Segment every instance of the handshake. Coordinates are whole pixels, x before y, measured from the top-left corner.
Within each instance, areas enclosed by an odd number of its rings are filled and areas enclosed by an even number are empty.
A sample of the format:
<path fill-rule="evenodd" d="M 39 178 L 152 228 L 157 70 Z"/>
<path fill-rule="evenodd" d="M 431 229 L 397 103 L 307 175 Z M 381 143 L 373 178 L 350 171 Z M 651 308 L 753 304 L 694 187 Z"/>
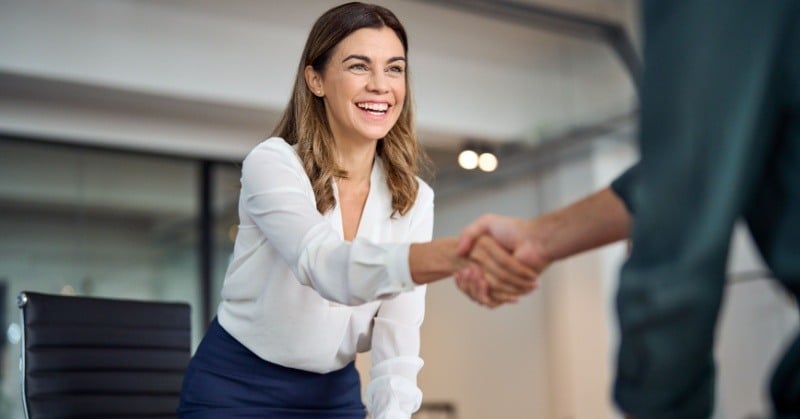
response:
<path fill-rule="evenodd" d="M 484 215 L 462 230 L 461 236 L 456 239 L 441 239 L 412 246 L 410 250 L 410 264 L 413 280 L 418 283 L 427 283 L 453 275 L 459 289 L 476 302 L 491 308 L 510 302 L 516 302 L 520 296 L 530 293 L 537 287 L 539 276 L 552 262 L 626 238 L 629 234 L 631 218 L 622 200 L 608 187 L 568 206 L 533 219 L 524 219 L 494 215 Z"/>
<path fill-rule="evenodd" d="M 492 308 L 504 304 L 518 301 L 520 296 L 528 294 L 537 288 L 539 275 L 550 265 L 550 258 L 544 254 L 545 247 L 534 240 L 537 236 L 531 221 L 494 215 L 485 215 L 466 227 L 459 238 L 456 249 L 457 255 L 465 259 L 465 266 L 453 274 L 459 289 L 477 303 Z"/>

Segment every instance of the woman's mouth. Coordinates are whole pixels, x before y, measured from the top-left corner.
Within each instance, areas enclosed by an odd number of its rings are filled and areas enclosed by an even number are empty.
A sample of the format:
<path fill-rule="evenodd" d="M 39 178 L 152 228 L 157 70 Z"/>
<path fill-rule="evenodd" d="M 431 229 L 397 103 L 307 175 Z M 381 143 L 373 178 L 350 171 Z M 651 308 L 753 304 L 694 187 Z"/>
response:
<path fill-rule="evenodd" d="M 355 103 L 357 107 L 373 115 L 379 116 L 380 115 L 385 115 L 389 108 L 389 104 L 384 102 L 380 103 L 374 102 L 363 102 L 359 103 Z"/>

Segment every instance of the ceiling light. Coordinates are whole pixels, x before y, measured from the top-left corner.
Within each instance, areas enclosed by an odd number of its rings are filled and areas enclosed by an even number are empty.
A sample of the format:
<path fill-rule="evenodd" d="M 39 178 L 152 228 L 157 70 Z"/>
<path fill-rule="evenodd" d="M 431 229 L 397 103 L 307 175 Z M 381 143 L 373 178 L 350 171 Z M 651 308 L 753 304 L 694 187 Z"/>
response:
<path fill-rule="evenodd" d="M 479 166 L 479 155 L 473 150 L 467 149 L 460 152 L 458 156 L 458 162 L 460 166 L 464 169 L 468 170 L 472 170 Z"/>
<path fill-rule="evenodd" d="M 498 161 L 497 157 L 493 154 L 489 152 L 485 152 L 479 155 L 478 162 L 478 166 L 482 171 L 487 172 L 493 172 L 498 166 Z"/>

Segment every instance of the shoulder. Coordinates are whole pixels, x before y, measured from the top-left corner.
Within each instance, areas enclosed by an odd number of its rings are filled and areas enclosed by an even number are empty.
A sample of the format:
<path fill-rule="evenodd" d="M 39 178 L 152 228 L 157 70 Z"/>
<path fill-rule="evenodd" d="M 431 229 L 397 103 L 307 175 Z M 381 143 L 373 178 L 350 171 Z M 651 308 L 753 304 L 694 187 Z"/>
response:
<path fill-rule="evenodd" d="M 256 158 L 260 156 L 269 155 L 298 156 L 293 146 L 289 145 L 286 140 L 280 137 L 271 137 L 254 146 L 245 158 L 245 160 Z"/>
<path fill-rule="evenodd" d="M 242 164 L 243 175 L 246 177 L 249 175 L 266 175 L 264 174 L 276 175 L 287 174 L 287 172 L 294 172 L 298 174 L 303 174 L 305 173 L 299 157 L 294 147 L 286 142 L 283 138 L 277 137 L 271 137 L 261 142 L 252 149 L 245 158 Z"/>
<path fill-rule="evenodd" d="M 299 157 L 294 147 L 290 145 L 281 137 L 271 137 L 258 144 L 248 153 L 243 162 L 244 166 L 255 163 L 270 162 L 277 162 L 279 161 L 288 163 L 295 162 L 299 163 Z"/>

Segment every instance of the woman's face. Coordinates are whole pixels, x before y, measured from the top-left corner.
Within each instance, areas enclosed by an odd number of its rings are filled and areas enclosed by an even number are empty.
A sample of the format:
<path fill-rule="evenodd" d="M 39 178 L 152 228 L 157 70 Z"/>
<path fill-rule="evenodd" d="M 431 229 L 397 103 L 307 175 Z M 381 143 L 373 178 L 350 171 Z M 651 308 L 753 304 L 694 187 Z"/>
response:
<path fill-rule="evenodd" d="M 339 143 L 343 141 L 373 141 L 383 138 L 396 123 L 402 110 L 406 94 L 406 59 L 402 43 L 393 30 L 385 27 L 380 29 L 365 28 L 357 30 L 341 41 L 335 48 L 327 65 L 322 74 L 318 74 L 309 66 L 306 70 L 307 82 L 314 94 L 324 97 L 328 122 L 335 140 Z"/>

